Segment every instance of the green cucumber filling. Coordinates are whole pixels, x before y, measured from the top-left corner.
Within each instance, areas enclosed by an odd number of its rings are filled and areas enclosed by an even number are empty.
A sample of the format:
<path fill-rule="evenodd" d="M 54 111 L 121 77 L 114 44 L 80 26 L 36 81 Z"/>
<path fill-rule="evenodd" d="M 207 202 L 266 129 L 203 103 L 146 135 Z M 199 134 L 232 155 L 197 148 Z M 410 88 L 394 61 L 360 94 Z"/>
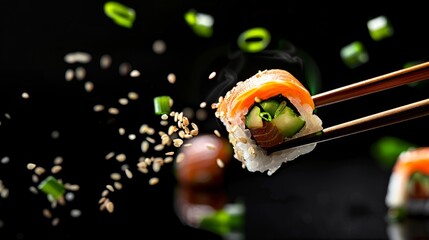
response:
<path fill-rule="evenodd" d="M 291 137 L 301 130 L 305 124 L 304 120 L 299 114 L 295 107 L 288 101 L 288 99 L 280 95 L 281 96 L 274 97 L 255 104 L 251 107 L 247 115 L 245 120 L 245 124 L 247 128 L 252 129 L 262 128 L 264 122 L 270 122 L 275 125 L 277 129 L 283 136 L 287 138 Z"/>

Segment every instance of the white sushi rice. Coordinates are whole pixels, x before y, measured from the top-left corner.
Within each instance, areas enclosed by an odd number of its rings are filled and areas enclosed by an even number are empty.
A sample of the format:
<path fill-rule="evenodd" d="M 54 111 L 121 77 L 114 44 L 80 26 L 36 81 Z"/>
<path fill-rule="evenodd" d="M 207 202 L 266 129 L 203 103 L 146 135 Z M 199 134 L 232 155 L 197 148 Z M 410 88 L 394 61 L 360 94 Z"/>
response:
<path fill-rule="evenodd" d="M 243 162 L 248 170 L 252 172 L 260 171 L 261 172 L 267 172 L 270 176 L 279 169 L 283 163 L 293 160 L 302 155 L 311 152 L 316 147 L 316 143 L 306 145 L 278 151 L 268 155 L 264 149 L 258 146 L 254 140 L 252 139 L 250 131 L 246 128 L 243 120 L 239 125 L 235 127 L 226 122 L 224 123 L 229 133 L 229 137 L 234 149 L 234 157 Z M 322 120 L 317 115 L 313 114 L 312 108 L 308 104 L 302 105 L 299 100 L 300 99 L 288 98 L 292 104 L 293 104 L 304 119 L 306 123 L 302 129 L 290 139 L 292 139 L 312 133 L 322 130 Z M 247 113 L 247 109 L 245 113 L 238 114 L 244 117 Z M 241 139 L 246 139 L 246 141 L 239 140 Z"/>

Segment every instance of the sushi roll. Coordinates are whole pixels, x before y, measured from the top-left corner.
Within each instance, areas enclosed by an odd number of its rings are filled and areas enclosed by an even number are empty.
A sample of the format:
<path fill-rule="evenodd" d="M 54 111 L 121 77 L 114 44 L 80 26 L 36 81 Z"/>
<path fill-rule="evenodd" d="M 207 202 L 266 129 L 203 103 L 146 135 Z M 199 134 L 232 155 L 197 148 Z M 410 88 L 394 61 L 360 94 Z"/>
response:
<path fill-rule="evenodd" d="M 408 208 L 411 200 L 422 199 L 426 200 L 429 199 L 429 185 L 428 181 L 429 171 L 429 147 L 417 147 L 415 148 L 411 148 L 403 152 L 399 155 L 391 173 L 390 177 L 385 201 L 391 215 L 396 218 L 400 218 L 404 216 L 396 216 L 396 212 L 401 212 Z"/>
<path fill-rule="evenodd" d="M 310 93 L 299 80 L 286 70 L 280 69 L 270 69 L 259 72 L 247 79 L 238 83 L 215 103 L 211 107 L 216 109 L 215 115 L 224 125 L 228 133 L 228 138 L 234 149 L 234 157 L 242 162 L 243 166 L 252 172 L 260 171 L 272 175 L 283 163 L 294 159 L 301 155 L 308 153 L 315 148 L 316 143 L 283 150 L 268 154 L 266 148 L 270 147 L 295 138 L 322 130 L 322 121 L 314 112 L 315 106 Z"/>

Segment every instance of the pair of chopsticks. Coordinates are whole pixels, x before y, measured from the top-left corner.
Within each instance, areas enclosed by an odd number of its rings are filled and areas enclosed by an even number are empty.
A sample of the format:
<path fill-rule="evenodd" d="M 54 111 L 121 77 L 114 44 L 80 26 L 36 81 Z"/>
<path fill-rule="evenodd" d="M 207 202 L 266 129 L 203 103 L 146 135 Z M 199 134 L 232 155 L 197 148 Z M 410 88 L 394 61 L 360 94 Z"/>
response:
<path fill-rule="evenodd" d="M 377 128 L 394 124 L 413 119 L 429 115 L 429 98 L 424 100 L 419 101 L 406 105 L 343 123 L 329 127 L 317 132 L 305 136 L 290 140 L 266 149 L 267 154 L 286 149 L 314 143 L 322 142 L 358 133 Z M 316 108 L 358 97 L 418 81 L 429 79 L 429 61 L 421 64 L 416 65 L 373 78 L 355 83 L 322 93 L 312 96 Z"/>

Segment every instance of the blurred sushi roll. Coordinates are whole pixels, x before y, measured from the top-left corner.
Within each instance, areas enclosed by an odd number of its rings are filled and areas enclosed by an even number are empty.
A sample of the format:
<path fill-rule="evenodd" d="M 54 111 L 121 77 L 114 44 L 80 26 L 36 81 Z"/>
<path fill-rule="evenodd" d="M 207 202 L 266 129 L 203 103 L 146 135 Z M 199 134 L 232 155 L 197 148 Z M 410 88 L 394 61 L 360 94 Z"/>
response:
<path fill-rule="evenodd" d="M 315 106 L 310 93 L 301 82 L 286 70 L 278 69 L 262 70 L 247 79 L 238 83 L 215 103 L 212 107 L 216 109 L 215 115 L 224 125 L 229 134 L 228 138 L 234 149 L 234 157 L 242 162 L 243 166 L 252 172 L 259 171 L 271 175 L 278 170 L 282 163 L 292 160 L 304 154 L 311 152 L 315 147 L 316 143 L 275 152 L 268 155 L 265 149 L 298 137 L 322 130 L 322 120 L 314 114 Z"/>
<path fill-rule="evenodd" d="M 220 187 L 222 188 L 224 183 L 225 171 L 232 157 L 232 150 L 228 140 L 222 137 L 219 137 L 214 134 L 201 134 L 188 140 L 183 144 L 180 150 L 180 155 L 184 157 L 175 166 L 175 174 L 179 185 L 185 187 L 209 189 L 215 189 Z"/>
<path fill-rule="evenodd" d="M 429 211 L 428 205 L 429 195 L 429 147 L 416 147 L 405 151 L 400 154 L 394 166 L 390 177 L 385 201 L 388 208 L 388 214 L 389 220 L 403 220 L 406 216 L 419 215 L 428 215 Z"/>

